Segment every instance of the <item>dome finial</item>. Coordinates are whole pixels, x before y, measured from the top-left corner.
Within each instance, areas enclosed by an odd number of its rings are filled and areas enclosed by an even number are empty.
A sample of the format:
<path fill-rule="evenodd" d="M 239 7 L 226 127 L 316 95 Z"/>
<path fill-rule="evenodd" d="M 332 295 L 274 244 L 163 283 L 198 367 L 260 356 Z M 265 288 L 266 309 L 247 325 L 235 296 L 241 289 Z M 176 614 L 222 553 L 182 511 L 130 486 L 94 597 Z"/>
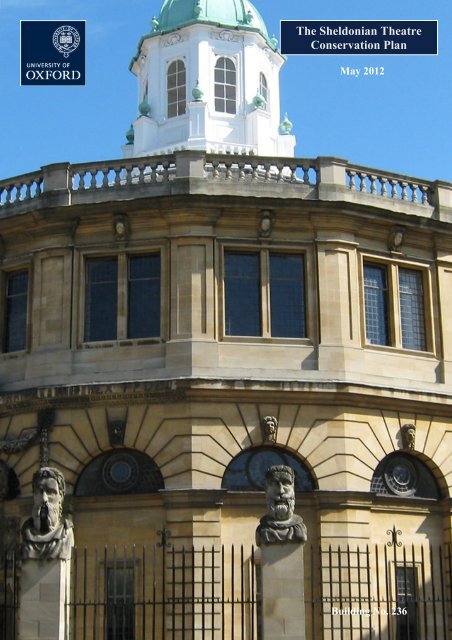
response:
<path fill-rule="evenodd" d="M 199 80 L 198 80 L 196 85 L 192 90 L 192 96 L 195 102 L 201 102 L 204 94 L 199 85 Z"/>
<path fill-rule="evenodd" d="M 293 124 L 288 118 L 288 116 L 287 111 L 283 120 L 280 125 L 280 130 L 283 135 L 287 135 L 291 134 L 293 128 Z"/>
<path fill-rule="evenodd" d="M 151 108 L 148 102 L 146 94 L 143 98 L 142 102 L 139 104 L 138 109 L 141 115 L 146 116 L 148 116 L 151 110 Z"/>
<path fill-rule="evenodd" d="M 133 124 L 131 124 L 130 127 L 126 133 L 127 144 L 131 145 L 132 144 L 134 143 L 134 131 Z"/>

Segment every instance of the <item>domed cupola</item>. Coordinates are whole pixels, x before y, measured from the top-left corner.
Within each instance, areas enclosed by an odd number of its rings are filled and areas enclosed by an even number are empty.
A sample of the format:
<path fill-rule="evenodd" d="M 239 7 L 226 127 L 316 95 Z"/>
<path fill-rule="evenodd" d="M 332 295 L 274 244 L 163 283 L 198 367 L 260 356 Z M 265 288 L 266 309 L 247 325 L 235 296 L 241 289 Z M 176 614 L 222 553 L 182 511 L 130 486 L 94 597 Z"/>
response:
<path fill-rule="evenodd" d="M 258 31 L 268 40 L 268 34 L 264 21 L 254 6 L 246 0 L 193 0 L 165 0 L 158 18 L 158 30 L 163 33 L 197 22 L 209 23 L 231 28 L 238 28 Z"/>
<path fill-rule="evenodd" d="M 132 123 L 134 136 L 123 148 L 126 157 L 171 153 L 176 150 L 193 149 L 217 152 L 279 156 L 294 156 L 295 138 L 290 132 L 280 128 L 279 75 L 284 59 L 278 50 L 276 38 L 270 38 L 264 21 L 254 6 L 247 0 L 164 0 L 160 13 L 151 20 L 151 32 L 141 38 L 136 55 L 129 66 L 138 79 L 137 119 Z"/>

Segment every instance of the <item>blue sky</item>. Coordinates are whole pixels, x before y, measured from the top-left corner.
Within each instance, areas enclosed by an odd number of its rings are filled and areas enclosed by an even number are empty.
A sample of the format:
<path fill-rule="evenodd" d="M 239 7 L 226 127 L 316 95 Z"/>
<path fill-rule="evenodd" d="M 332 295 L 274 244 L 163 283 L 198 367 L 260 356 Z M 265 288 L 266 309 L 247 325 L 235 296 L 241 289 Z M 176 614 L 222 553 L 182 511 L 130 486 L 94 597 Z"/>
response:
<path fill-rule="evenodd" d="M 281 107 L 293 122 L 297 141 L 296 155 L 300 157 L 337 156 L 359 164 L 427 179 L 452 180 L 452 3 L 448 0 L 381 0 L 377 3 L 363 0 L 319 0 L 315 2 L 255 0 L 254 4 L 263 16 L 270 34 L 279 35 L 279 19 L 402 19 L 439 19 L 439 56 L 290 56 L 281 74 Z M 148 32 L 151 18 L 159 12 L 161 0 L 77 0 L 0 0 L 0 104 L 1 126 L 0 179 L 35 170 L 43 165 L 62 161 L 81 162 L 121 157 L 121 146 L 125 141 L 125 133 L 137 113 L 136 80 L 127 68 L 141 35 Z M 21 19 L 87 20 L 87 84 L 83 87 L 19 87 L 19 23 Z M 344 66 L 385 66 L 385 75 L 377 77 L 343 77 L 339 67 Z"/>

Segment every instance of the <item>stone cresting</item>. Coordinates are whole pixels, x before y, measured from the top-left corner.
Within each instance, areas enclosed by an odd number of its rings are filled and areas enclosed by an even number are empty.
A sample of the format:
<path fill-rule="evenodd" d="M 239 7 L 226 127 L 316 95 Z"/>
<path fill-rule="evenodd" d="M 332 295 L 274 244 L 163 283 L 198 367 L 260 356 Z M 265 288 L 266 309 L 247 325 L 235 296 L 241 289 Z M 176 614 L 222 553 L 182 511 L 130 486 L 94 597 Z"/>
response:
<path fill-rule="evenodd" d="M 22 528 L 22 559 L 27 560 L 50 560 L 57 559 L 66 560 L 70 559 L 72 548 L 74 544 L 74 540 L 71 522 L 63 518 L 63 502 L 65 494 L 65 481 L 61 472 L 57 469 L 50 467 L 42 467 L 33 475 L 33 504 L 32 515 L 24 524 Z"/>
<path fill-rule="evenodd" d="M 305 543 L 307 539 L 307 530 L 302 518 L 294 513 L 295 503 L 294 472 L 291 467 L 284 465 L 276 465 L 269 468 L 266 474 L 266 494 L 268 513 L 262 517 L 256 531 L 256 546 L 284 543 Z"/>

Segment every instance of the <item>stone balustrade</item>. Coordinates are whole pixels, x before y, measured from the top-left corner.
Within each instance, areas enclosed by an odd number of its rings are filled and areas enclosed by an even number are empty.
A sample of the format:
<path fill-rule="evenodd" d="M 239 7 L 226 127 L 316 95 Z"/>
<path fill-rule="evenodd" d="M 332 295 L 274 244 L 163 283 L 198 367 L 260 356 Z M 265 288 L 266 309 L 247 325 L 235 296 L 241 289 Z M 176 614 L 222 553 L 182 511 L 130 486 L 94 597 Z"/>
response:
<path fill-rule="evenodd" d="M 13 205 L 19 202 L 27 202 L 39 197 L 43 190 L 43 171 L 36 171 L 1 181 L 0 182 L 0 206 Z"/>
<path fill-rule="evenodd" d="M 377 171 L 374 169 L 363 167 L 355 166 L 346 168 L 347 184 L 351 191 L 356 191 L 363 192 L 368 194 L 411 202 L 417 204 L 428 205 L 434 203 L 434 190 L 432 184 L 426 181 L 421 181 L 405 176 Z"/>
<path fill-rule="evenodd" d="M 117 160 L 109 162 L 99 162 L 71 165 L 69 173 L 70 189 L 76 191 L 121 187 L 127 187 L 135 185 L 162 183 L 172 180 L 176 174 L 175 160 L 173 156 L 156 157 L 123 160 Z"/>
<path fill-rule="evenodd" d="M 221 179 L 226 180 L 243 180 L 265 182 L 273 182 L 291 184 L 317 185 L 319 181 L 319 167 L 316 159 L 276 158 L 260 158 L 256 156 L 244 157 L 239 157 L 219 155 L 208 155 L 205 160 L 205 177 L 211 180 Z"/>
<path fill-rule="evenodd" d="M 452 222 L 452 183 L 420 180 L 411 177 L 351 164 L 344 160 L 332 157 L 320 157 L 315 159 L 262 157 L 250 155 L 210 154 L 200 151 L 181 151 L 168 155 L 74 164 L 64 163 L 45 166 L 39 171 L 0 181 L 0 205 L 3 215 L 12 215 L 18 208 L 22 212 L 38 207 L 66 206 L 76 203 L 116 200 L 177 194 L 240 195 L 243 186 L 243 196 L 301 198 L 359 203 Z"/>

